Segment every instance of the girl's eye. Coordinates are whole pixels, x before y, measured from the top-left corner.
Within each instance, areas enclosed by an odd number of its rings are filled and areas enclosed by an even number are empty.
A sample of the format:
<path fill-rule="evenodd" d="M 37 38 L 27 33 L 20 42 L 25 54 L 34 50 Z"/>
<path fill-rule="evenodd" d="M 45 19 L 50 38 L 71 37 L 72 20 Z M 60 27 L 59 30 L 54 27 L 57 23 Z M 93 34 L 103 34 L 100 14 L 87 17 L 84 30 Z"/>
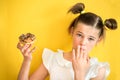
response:
<path fill-rule="evenodd" d="M 92 38 L 88 38 L 89 41 L 94 41 L 94 39 Z"/>
<path fill-rule="evenodd" d="M 80 34 L 76 34 L 80 37 L 83 35 Z"/>

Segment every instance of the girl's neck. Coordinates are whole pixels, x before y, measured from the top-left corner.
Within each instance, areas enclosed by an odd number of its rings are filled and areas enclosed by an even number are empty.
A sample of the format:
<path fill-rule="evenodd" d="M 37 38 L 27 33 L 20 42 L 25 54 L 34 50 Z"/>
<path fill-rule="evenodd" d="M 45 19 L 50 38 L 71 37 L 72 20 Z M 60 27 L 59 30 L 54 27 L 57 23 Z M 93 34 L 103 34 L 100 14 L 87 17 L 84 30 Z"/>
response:
<path fill-rule="evenodd" d="M 70 52 L 64 52 L 63 54 L 63 58 L 71 62 L 72 62 L 72 51 L 68 51 Z"/>

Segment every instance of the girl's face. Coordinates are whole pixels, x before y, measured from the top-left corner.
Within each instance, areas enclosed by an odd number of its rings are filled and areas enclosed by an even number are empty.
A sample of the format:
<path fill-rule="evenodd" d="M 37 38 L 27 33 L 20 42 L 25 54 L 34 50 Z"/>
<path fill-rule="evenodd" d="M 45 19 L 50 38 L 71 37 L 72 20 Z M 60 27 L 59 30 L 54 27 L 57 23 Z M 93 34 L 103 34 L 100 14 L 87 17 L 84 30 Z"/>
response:
<path fill-rule="evenodd" d="M 73 47 L 76 51 L 79 44 L 80 45 L 80 49 L 84 51 L 85 52 L 89 53 L 94 46 L 100 41 L 99 34 L 100 31 L 97 29 L 93 27 L 79 22 L 76 26 L 74 30 L 73 28 L 71 32 L 72 33 L 73 41 Z"/>

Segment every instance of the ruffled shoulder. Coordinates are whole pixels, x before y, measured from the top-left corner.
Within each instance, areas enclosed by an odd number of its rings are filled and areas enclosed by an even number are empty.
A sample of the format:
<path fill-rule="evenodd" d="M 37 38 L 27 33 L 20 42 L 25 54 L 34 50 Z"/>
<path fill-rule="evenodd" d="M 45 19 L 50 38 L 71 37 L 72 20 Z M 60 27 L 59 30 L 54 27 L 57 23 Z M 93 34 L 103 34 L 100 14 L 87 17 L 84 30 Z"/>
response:
<path fill-rule="evenodd" d="M 110 72 L 110 68 L 109 63 L 105 62 L 98 62 L 97 58 L 93 58 L 90 60 L 91 66 L 88 74 L 90 78 L 93 78 L 97 76 L 98 74 L 99 69 L 101 68 L 105 68 L 106 69 L 105 76 L 106 78 L 108 76 Z"/>
<path fill-rule="evenodd" d="M 44 66 L 49 70 L 50 69 L 50 65 L 52 62 L 52 60 L 55 54 L 56 53 L 51 50 L 47 48 L 46 47 L 43 51 L 42 58 Z"/>
<path fill-rule="evenodd" d="M 59 49 L 58 50 L 57 54 L 58 53 L 57 55 L 56 53 L 56 60 L 58 65 L 64 67 L 72 67 L 72 63 L 69 61 L 65 59 L 64 59 L 63 55 L 64 51 Z"/>

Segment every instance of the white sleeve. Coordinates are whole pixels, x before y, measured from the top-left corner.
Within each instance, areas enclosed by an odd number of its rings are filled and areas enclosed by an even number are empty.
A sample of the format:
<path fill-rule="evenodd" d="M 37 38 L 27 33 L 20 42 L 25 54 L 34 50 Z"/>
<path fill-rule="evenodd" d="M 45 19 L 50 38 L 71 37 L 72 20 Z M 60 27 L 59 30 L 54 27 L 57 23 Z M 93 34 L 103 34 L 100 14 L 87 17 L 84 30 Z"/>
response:
<path fill-rule="evenodd" d="M 110 72 L 110 69 L 109 64 L 104 62 L 105 63 L 99 63 L 92 68 L 93 74 L 92 72 L 92 76 L 91 74 L 92 78 L 97 76 L 98 74 L 99 69 L 103 67 L 106 69 L 105 75 L 106 79 Z"/>
<path fill-rule="evenodd" d="M 110 73 L 110 67 L 108 63 L 101 63 L 103 64 L 103 68 L 104 66 L 106 70 L 105 77 L 107 77 Z"/>
<path fill-rule="evenodd" d="M 52 66 L 52 61 L 54 54 L 54 52 L 49 49 L 45 48 L 43 51 L 42 58 L 44 66 L 48 69 L 49 72 L 50 66 L 51 64 Z"/>

